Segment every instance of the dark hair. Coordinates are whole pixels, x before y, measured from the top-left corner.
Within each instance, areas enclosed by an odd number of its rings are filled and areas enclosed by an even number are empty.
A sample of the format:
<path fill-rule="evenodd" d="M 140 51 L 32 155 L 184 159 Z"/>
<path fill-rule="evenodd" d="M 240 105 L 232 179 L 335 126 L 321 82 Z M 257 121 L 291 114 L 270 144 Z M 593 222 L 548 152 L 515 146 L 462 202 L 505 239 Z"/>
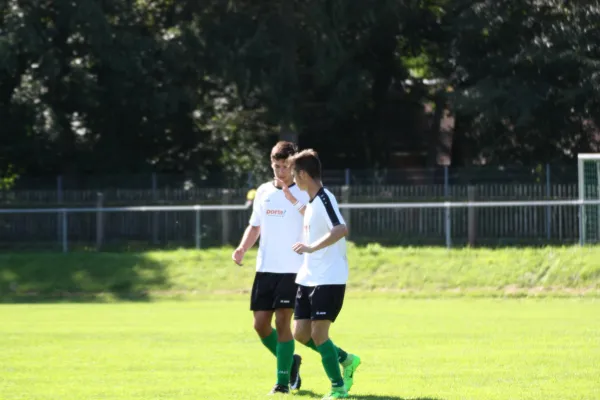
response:
<path fill-rule="evenodd" d="M 297 173 L 301 171 L 305 171 L 312 179 L 317 180 L 321 180 L 321 163 L 318 156 L 317 152 L 312 149 L 306 149 L 294 155 L 290 158 L 290 162 L 293 164 L 294 171 Z"/>
<path fill-rule="evenodd" d="M 290 157 L 296 154 L 298 151 L 297 145 L 291 142 L 285 141 L 280 141 L 272 148 L 271 155 L 271 159 L 279 161 L 282 160 L 286 160 Z"/>

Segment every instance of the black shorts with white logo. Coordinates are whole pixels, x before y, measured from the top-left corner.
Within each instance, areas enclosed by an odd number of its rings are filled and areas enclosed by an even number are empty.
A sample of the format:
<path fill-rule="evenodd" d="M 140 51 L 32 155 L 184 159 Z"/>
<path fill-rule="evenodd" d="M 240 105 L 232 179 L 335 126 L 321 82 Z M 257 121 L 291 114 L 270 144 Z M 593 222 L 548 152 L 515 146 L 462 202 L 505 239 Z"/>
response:
<path fill-rule="evenodd" d="M 287 308 L 294 308 L 297 286 L 295 282 L 296 277 L 296 273 L 284 273 L 256 272 L 251 294 L 251 304 L 250 309 L 253 311 L 266 311 Z"/>
<path fill-rule="evenodd" d="M 312 320 L 328 320 L 334 322 L 341 311 L 344 299 L 346 285 L 343 284 L 339 285 L 323 285 L 311 287 L 299 285 L 297 291 L 294 315 L 295 320 L 309 319 Z"/>

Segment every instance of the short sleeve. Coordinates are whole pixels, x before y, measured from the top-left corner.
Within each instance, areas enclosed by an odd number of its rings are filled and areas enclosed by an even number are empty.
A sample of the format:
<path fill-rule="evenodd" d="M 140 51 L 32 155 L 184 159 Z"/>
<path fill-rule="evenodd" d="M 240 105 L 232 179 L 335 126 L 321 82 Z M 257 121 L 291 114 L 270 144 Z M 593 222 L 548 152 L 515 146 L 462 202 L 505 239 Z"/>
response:
<path fill-rule="evenodd" d="M 262 191 L 259 190 L 255 195 L 253 202 L 253 210 L 249 220 L 249 224 L 256 227 L 261 225 L 261 218 L 262 212 L 261 205 L 262 201 L 261 197 Z"/>
<path fill-rule="evenodd" d="M 328 227 L 331 229 L 338 225 L 345 225 L 345 221 L 342 216 L 338 205 L 336 200 L 334 196 L 329 194 L 325 194 L 322 198 L 323 207 Z"/>

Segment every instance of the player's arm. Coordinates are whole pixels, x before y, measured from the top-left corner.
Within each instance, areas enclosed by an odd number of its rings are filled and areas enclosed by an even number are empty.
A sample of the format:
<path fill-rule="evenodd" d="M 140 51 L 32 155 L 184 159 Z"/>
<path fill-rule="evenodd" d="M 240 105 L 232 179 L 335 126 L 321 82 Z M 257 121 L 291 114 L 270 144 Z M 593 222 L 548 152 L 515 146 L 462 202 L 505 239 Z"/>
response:
<path fill-rule="evenodd" d="M 324 206 L 321 210 L 322 215 L 326 220 L 330 231 L 322 237 L 314 242 L 307 244 L 297 243 L 293 246 L 293 250 L 300 254 L 305 253 L 311 253 L 330 246 L 334 244 L 344 237 L 348 235 L 348 229 L 335 201 L 332 197 Z"/>
<path fill-rule="evenodd" d="M 238 247 L 234 251 L 232 255 L 233 260 L 237 265 L 242 265 L 242 261 L 245 254 L 256 242 L 260 235 L 261 209 L 261 205 L 258 194 L 257 194 L 253 204 L 253 211 L 248 226 L 245 231 Z"/>
<path fill-rule="evenodd" d="M 248 225 L 243 235 L 239 245 L 234 251 L 232 255 L 232 258 L 235 263 L 241 266 L 243 258 L 245 254 L 250 248 L 254 246 L 260 235 L 260 226 Z"/>
<path fill-rule="evenodd" d="M 245 254 L 250 248 L 254 246 L 260 235 L 260 226 L 248 225 L 243 235 L 239 245 L 233 252 L 232 257 L 235 263 L 241 266 L 243 258 Z"/>
<path fill-rule="evenodd" d="M 347 226 L 345 224 L 341 224 L 335 226 L 330 230 L 328 234 L 324 235 L 324 236 L 313 243 L 308 245 L 307 252 L 314 252 L 330 246 L 334 244 L 344 237 L 347 236 L 348 232 Z"/>
<path fill-rule="evenodd" d="M 243 249 L 245 253 L 251 248 L 252 248 L 258 239 L 260 235 L 260 226 L 256 226 L 248 225 L 243 235 L 238 248 Z"/>
<path fill-rule="evenodd" d="M 306 207 L 305 204 L 300 201 L 292 194 L 289 188 L 282 180 L 278 179 L 277 180 L 280 185 L 281 185 L 284 195 L 288 201 L 290 201 L 295 208 L 303 215 L 304 215 Z"/>

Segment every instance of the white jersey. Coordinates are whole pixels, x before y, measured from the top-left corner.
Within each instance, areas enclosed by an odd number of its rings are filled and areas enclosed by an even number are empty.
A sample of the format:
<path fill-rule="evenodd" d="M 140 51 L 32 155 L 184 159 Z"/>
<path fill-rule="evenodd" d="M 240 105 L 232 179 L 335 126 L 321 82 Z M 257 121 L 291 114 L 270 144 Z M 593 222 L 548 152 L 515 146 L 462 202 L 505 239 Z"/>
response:
<path fill-rule="evenodd" d="M 346 240 L 343 238 L 334 244 L 310 254 L 304 253 L 304 262 L 297 276 L 296 283 L 310 287 L 322 285 L 346 284 L 348 277 L 348 265 L 346 253 Z M 316 195 L 307 205 L 304 216 L 304 243 L 309 245 L 325 236 L 336 225 L 345 224 L 334 195 L 326 189 L 321 188 Z"/>
<path fill-rule="evenodd" d="M 303 216 L 285 197 L 283 191 L 275 186 L 273 182 L 262 184 L 257 190 L 253 205 L 253 210 L 249 223 L 253 226 L 260 226 L 260 237 L 256 268 L 256 272 L 287 273 L 297 273 L 303 261 L 303 256 L 296 253 L 291 249 L 294 244 L 301 241 L 302 235 Z M 294 197 L 304 204 L 308 203 L 309 195 L 301 190 L 293 183 L 289 188 Z"/>

